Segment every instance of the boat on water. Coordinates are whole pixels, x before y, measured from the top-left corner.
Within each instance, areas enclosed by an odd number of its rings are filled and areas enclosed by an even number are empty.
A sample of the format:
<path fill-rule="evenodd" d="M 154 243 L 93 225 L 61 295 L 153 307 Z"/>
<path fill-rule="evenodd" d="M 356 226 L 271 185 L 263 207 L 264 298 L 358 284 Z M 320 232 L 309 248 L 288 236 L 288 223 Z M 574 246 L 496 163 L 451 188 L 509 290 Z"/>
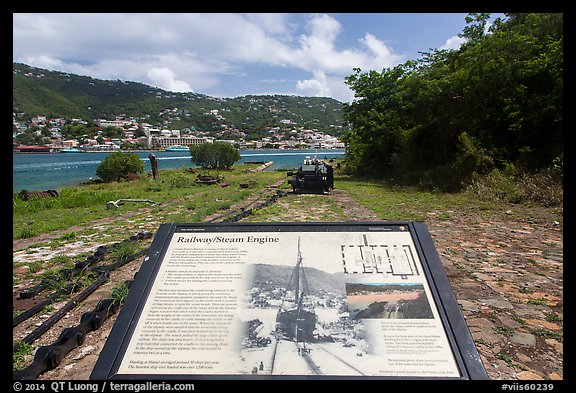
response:
<path fill-rule="evenodd" d="M 69 148 L 65 148 L 61 150 L 60 151 L 60 152 L 65 153 L 83 153 L 86 151 L 84 150 L 79 149 L 75 148 L 73 148 L 67 147 Z"/>
<path fill-rule="evenodd" d="M 190 151 L 189 146 L 179 145 L 173 145 L 168 147 L 164 150 L 167 152 L 188 152 Z"/>

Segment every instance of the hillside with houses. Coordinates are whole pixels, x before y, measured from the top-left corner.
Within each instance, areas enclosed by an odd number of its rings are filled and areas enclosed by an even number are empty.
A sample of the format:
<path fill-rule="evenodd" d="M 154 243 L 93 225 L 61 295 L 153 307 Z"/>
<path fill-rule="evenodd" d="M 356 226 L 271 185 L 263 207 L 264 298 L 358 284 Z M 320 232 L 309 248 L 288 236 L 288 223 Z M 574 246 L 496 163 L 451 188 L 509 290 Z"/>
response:
<path fill-rule="evenodd" d="M 173 93 L 134 82 L 97 80 L 93 78 L 46 70 L 13 63 L 13 132 L 14 148 L 28 146 L 29 150 L 81 149 L 85 150 L 162 149 L 174 145 L 190 145 L 214 141 L 227 141 L 241 148 L 344 148 L 339 138 L 345 133 L 341 111 L 342 103 L 330 98 L 286 96 L 248 96 L 233 98 L 216 98 L 194 93 Z"/>

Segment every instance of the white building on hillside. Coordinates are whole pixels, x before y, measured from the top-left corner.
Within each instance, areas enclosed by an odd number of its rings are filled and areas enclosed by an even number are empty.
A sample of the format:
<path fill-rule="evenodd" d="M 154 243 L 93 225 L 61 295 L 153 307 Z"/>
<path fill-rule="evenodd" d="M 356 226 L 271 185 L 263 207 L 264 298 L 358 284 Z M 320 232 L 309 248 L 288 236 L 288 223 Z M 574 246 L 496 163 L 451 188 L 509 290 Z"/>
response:
<path fill-rule="evenodd" d="M 166 148 L 170 146 L 177 145 L 187 146 L 204 144 L 205 143 L 213 143 L 214 138 L 206 137 L 183 136 L 177 137 L 168 137 L 152 136 L 152 148 L 155 149 Z"/>

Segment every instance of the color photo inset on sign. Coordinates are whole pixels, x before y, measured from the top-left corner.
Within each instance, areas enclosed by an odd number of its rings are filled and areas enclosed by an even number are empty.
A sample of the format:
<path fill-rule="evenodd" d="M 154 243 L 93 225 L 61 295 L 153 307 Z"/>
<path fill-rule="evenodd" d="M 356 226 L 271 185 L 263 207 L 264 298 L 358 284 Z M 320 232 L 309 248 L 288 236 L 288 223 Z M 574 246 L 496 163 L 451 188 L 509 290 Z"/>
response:
<path fill-rule="evenodd" d="M 346 294 L 350 317 L 354 319 L 430 319 L 434 318 L 430 305 L 425 292 L 423 284 L 419 283 L 346 283 Z"/>

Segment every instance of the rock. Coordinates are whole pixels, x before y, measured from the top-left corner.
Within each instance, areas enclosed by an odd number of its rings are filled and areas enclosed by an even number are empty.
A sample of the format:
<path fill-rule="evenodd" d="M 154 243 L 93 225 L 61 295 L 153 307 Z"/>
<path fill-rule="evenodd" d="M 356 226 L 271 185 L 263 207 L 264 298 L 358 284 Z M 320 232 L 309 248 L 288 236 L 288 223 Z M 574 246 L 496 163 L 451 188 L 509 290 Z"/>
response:
<path fill-rule="evenodd" d="M 554 348 L 555 351 L 561 354 L 563 354 L 563 343 L 560 342 L 554 339 L 548 338 L 546 340 L 545 338 L 545 343 L 550 346 Z"/>
<path fill-rule="evenodd" d="M 560 326 L 554 323 L 543 320 L 535 319 L 527 319 L 524 321 L 528 324 L 542 328 L 552 330 L 561 330 Z"/>
<path fill-rule="evenodd" d="M 534 372 L 530 371 L 523 371 L 517 374 L 517 378 L 520 380 L 541 380 L 545 379 L 543 378 Z"/>
<path fill-rule="evenodd" d="M 471 301 L 463 300 L 461 300 L 457 302 L 461 307 L 462 310 L 469 311 L 479 311 L 479 306 L 475 303 Z"/>
<path fill-rule="evenodd" d="M 500 321 L 502 325 L 507 326 L 513 329 L 517 329 L 523 326 L 522 325 L 522 324 L 508 316 L 509 315 L 502 314 L 504 315 L 500 315 L 496 318 Z"/>
<path fill-rule="evenodd" d="M 471 327 L 470 331 L 474 341 L 476 341 L 493 344 L 499 344 L 503 343 L 503 338 L 496 333 L 495 331 L 491 330 L 479 330 Z"/>
<path fill-rule="evenodd" d="M 509 338 L 511 339 L 509 340 L 517 344 L 530 346 L 533 347 L 536 345 L 536 338 L 533 334 L 522 332 L 515 332 L 513 336 Z"/>
<path fill-rule="evenodd" d="M 80 349 L 77 355 L 72 358 L 74 360 L 79 360 L 81 359 L 95 350 L 97 347 L 93 345 L 89 345 Z"/>
<path fill-rule="evenodd" d="M 517 356 L 519 361 L 523 363 L 530 363 L 532 360 L 532 358 L 522 353 L 518 353 Z"/>
<path fill-rule="evenodd" d="M 13 273 L 18 275 L 22 275 L 26 274 L 30 271 L 30 267 L 27 265 L 22 265 L 24 266 L 20 266 L 13 269 Z"/>
<path fill-rule="evenodd" d="M 489 306 L 490 306 L 501 309 L 513 309 L 514 307 L 511 303 L 506 300 L 502 299 L 495 299 L 492 298 L 488 299 L 480 299 L 480 301 Z"/>

